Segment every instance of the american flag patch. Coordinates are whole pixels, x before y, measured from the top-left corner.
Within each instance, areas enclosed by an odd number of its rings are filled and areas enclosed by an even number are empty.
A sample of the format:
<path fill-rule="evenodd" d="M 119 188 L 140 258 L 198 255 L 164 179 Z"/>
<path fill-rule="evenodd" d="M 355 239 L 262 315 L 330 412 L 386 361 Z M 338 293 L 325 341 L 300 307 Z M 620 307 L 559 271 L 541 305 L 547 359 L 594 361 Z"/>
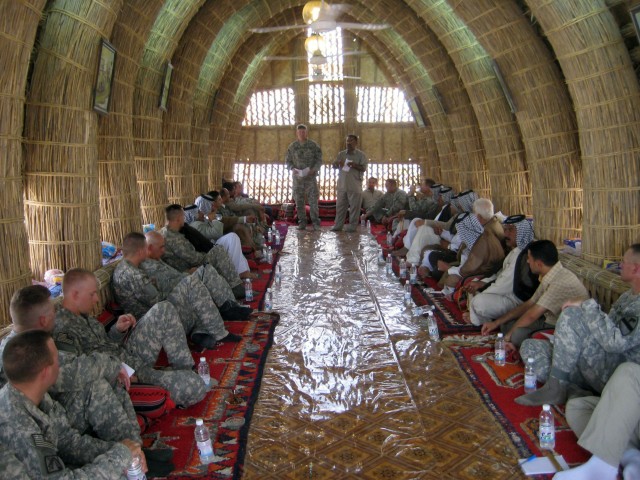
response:
<path fill-rule="evenodd" d="M 50 449 L 55 451 L 56 449 L 55 445 L 54 445 L 50 442 L 44 438 L 45 437 L 41 434 L 32 434 L 32 439 L 35 446 L 39 448 L 43 448 Z"/>

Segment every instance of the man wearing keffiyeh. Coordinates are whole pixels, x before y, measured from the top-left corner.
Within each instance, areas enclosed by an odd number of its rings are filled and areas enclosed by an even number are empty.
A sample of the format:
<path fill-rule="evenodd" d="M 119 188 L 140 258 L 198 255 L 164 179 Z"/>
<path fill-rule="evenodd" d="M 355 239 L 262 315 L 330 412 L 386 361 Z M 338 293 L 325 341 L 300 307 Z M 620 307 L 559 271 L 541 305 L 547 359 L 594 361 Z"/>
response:
<path fill-rule="evenodd" d="M 507 247 L 511 249 L 504 261 L 502 268 L 495 276 L 487 277 L 481 280 L 470 282 L 466 287 L 467 292 L 471 294 L 482 291 L 470 298 L 469 311 L 464 314 L 463 318 L 474 325 L 478 326 L 495 319 L 522 303 L 521 299 L 513 293 L 514 275 L 518 257 L 523 249 L 534 239 L 534 233 L 531 220 L 522 215 L 511 215 L 502 223 Z"/>
<path fill-rule="evenodd" d="M 495 274 L 502 264 L 505 255 L 502 243 L 504 235 L 502 226 L 494 215 L 493 203 L 489 200 L 480 198 L 473 203 L 473 214 L 468 216 L 457 225 L 457 232 L 465 248 L 462 252 L 462 256 L 459 267 L 453 267 L 442 261 L 438 261 L 438 270 L 447 272 L 448 274 L 444 281 L 445 286 L 452 290 L 461 279 L 476 276 L 485 276 Z"/>

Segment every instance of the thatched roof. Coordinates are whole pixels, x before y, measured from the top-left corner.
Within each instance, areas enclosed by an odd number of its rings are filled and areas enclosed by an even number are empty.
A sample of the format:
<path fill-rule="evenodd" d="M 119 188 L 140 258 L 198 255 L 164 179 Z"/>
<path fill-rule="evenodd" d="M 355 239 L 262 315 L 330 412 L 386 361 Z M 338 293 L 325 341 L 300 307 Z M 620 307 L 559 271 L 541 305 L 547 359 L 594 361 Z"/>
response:
<path fill-rule="evenodd" d="M 0 301 L 6 306 L 13 291 L 50 268 L 84 267 L 94 269 L 99 265 L 100 239 L 118 243 L 126 233 L 145 223 L 162 224 L 164 206 L 169 202 L 186 203 L 232 174 L 235 157 L 244 139 L 241 124 L 247 102 L 269 64 L 260 59 L 287 47 L 301 34 L 297 30 L 271 34 L 252 34 L 251 27 L 299 23 L 303 0 L 109 0 L 80 2 L 67 0 L 13 0 L 0 3 L 0 186 L 5 205 L 0 214 L 0 232 L 6 240 L 0 259 Z M 571 1 L 467 0 L 340 0 L 352 6 L 345 18 L 357 22 L 387 22 L 389 30 L 352 32 L 390 80 L 423 105 L 428 125 L 415 128 L 416 158 L 424 174 L 459 188 L 474 188 L 507 213 L 527 213 L 535 216 L 537 236 L 559 242 L 566 237 L 583 236 L 583 258 L 597 264 L 605 258 L 618 258 L 639 235 L 639 137 L 638 40 L 626 7 L 639 2 Z M 109 41 L 117 51 L 108 115 L 99 115 L 92 107 L 102 38 Z M 304 102 L 306 82 L 293 82 L 300 121 L 306 121 L 309 114 Z M 168 62 L 174 65 L 166 112 L 158 107 Z M 360 129 L 350 110 L 344 126 L 335 126 L 332 136 Z M 496 64 L 517 108 L 513 114 L 495 69 Z M 358 81 L 347 82 L 351 101 Z M 7 321 L 6 307 L 0 310 L 0 324 Z"/>

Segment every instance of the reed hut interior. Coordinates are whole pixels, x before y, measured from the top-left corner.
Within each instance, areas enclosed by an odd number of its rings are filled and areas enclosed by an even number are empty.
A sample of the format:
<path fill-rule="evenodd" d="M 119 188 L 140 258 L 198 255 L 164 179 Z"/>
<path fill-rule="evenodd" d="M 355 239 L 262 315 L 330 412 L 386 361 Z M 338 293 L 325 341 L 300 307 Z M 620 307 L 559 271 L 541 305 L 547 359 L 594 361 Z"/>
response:
<path fill-rule="evenodd" d="M 300 122 L 309 126 L 309 137 L 322 147 L 324 164 L 318 180 L 321 201 L 334 202 L 336 176 L 330 166 L 349 134 L 356 134 L 371 166 L 365 176 L 396 177 L 404 190 L 428 177 L 459 192 L 471 188 L 506 215 L 523 214 L 533 218 L 536 238 L 552 240 L 562 251 L 566 240 L 581 239 L 581 252 L 560 253 L 562 263 L 581 279 L 589 292 L 606 310 L 629 286 L 604 264 L 620 261 L 628 247 L 640 240 L 640 95 L 639 0 L 342 0 L 330 3 L 287 0 L 0 0 L 0 198 L 0 235 L 4 240 L 0 255 L 0 326 L 10 326 L 9 303 L 15 291 L 43 278 L 47 270 L 80 267 L 96 272 L 102 294 L 96 314 L 113 299 L 109 285 L 113 265 L 102 267 L 102 241 L 119 247 L 127 233 L 164 225 L 167 204 L 189 205 L 201 193 L 220 189 L 223 180 L 242 180 L 247 194 L 283 213 L 283 204 L 292 204 L 291 175 L 283 160 Z M 331 220 L 318 232 L 299 232 L 291 221 L 277 259 L 283 271 L 282 286 L 274 287 L 274 308 L 279 314 L 244 415 L 245 426 L 226 433 L 237 440 L 236 456 L 220 467 L 199 465 L 190 422 L 185 445 L 173 446 L 176 478 L 519 478 L 518 459 L 536 455 L 538 409 L 496 400 L 470 365 L 478 360 L 462 349 L 491 347 L 474 341 L 467 329 L 433 342 L 422 321 L 402 306 L 402 285 L 377 264 L 378 245 L 361 226 L 354 236 L 329 231 Z M 574 466 L 588 460 L 558 409 L 556 452 Z M 302 16 L 307 3 L 336 12 L 327 26 Z M 507 374 L 492 374 L 490 380 L 521 389 L 522 363 Z M 187 409 L 176 415 L 204 416 L 219 434 L 214 417 Z M 148 434 L 172 446 L 164 426 Z"/>

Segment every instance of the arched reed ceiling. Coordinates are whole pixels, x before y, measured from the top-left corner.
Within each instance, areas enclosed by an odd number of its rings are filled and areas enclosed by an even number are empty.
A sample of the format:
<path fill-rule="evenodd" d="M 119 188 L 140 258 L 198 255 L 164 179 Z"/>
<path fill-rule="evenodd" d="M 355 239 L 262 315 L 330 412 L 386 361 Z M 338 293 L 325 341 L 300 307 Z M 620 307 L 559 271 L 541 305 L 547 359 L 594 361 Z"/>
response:
<path fill-rule="evenodd" d="M 542 238 L 548 238 L 558 242 L 565 238 L 579 237 L 582 220 L 582 175 L 576 125 L 567 88 L 550 52 L 518 6 L 512 0 L 477 0 L 471 1 L 457 0 L 450 2 L 453 9 L 468 26 L 498 64 L 518 108 L 516 119 L 522 135 L 533 189 L 536 193 L 533 197 L 533 213 L 536 220 L 536 232 Z"/>

